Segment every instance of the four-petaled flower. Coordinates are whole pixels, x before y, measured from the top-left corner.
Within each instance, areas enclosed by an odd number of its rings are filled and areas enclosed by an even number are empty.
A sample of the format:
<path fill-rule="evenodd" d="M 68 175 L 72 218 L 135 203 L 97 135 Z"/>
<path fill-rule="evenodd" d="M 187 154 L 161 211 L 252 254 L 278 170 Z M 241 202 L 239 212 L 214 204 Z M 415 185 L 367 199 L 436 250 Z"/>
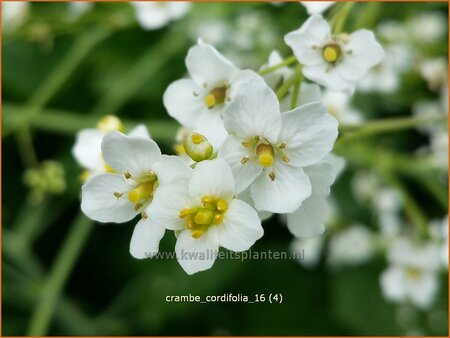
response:
<path fill-rule="evenodd" d="M 232 171 L 225 161 L 221 159 L 200 162 L 195 168 L 187 185 L 180 184 L 164 190 L 158 199 L 150 207 L 150 212 L 155 222 L 168 229 L 173 230 L 178 234 L 175 249 L 179 263 L 187 273 L 191 274 L 208 269 L 213 265 L 220 246 L 232 251 L 240 252 L 249 249 L 263 234 L 263 229 L 256 211 L 249 205 L 241 200 L 237 199 Z"/>
<path fill-rule="evenodd" d="M 318 102 L 313 102 L 287 112 L 280 114 L 279 102 L 271 89 L 264 82 L 251 80 L 242 84 L 235 96 L 233 102 L 229 104 L 224 114 L 224 122 L 229 135 L 219 151 L 219 156 L 225 159 L 231 166 L 236 182 L 236 188 L 238 193 L 250 186 L 251 194 L 257 210 L 264 210 L 277 213 L 287 213 L 295 211 L 305 199 L 311 195 L 311 183 L 302 168 L 318 162 L 329 153 L 337 137 L 337 121 L 327 113 L 323 105 Z"/>
<path fill-rule="evenodd" d="M 382 59 L 384 55 L 383 49 L 376 40 L 373 32 L 364 29 L 358 30 L 350 34 L 342 33 L 337 35 L 333 35 L 329 24 L 321 15 L 312 15 L 298 30 L 288 33 L 285 37 L 286 44 L 290 46 L 298 60 L 303 66 L 303 73 L 305 77 L 334 91 L 342 91 L 353 92 L 355 88 L 356 82 L 364 77 L 370 68 L 379 63 Z"/>

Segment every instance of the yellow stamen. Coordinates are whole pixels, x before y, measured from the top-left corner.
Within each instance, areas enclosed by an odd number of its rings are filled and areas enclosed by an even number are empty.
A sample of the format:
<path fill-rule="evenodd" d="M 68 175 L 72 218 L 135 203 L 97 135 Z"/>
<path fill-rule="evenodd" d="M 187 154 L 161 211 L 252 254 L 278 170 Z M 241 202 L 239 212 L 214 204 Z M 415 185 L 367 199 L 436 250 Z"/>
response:
<path fill-rule="evenodd" d="M 137 203 L 134 208 L 134 210 L 137 212 L 141 207 L 142 209 L 143 205 L 142 203 Z"/>
<path fill-rule="evenodd" d="M 213 199 L 211 196 L 206 196 L 202 197 L 201 201 L 204 205 L 207 204 L 212 203 Z"/>
<path fill-rule="evenodd" d="M 184 218 L 185 217 L 191 213 L 191 209 L 185 208 L 187 209 L 182 209 L 179 214 L 180 219 L 181 218 Z"/>
<path fill-rule="evenodd" d="M 284 154 L 282 157 L 282 159 L 286 164 L 287 162 L 288 164 L 289 160 L 288 156 Z"/>
<path fill-rule="evenodd" d="M 125 178 L 128 179 L 132 177 L 131 173 L 130 173 L 127 171 L 125 171 L 124 174 Z"/>
<path fill-rule="evenodd" d="M 331 45 L 325 46 L 325 47 L 322 52 L 324 58 L 327 62 L 332 63 L 336 62 L 339 57 L 341 54 L 341 50 L 339 46 L 335 44 L 333 44 Z"/>
<path fill-rule="evenodd" d="M 215 107 L 214 106 L 216 102 L 214 95 L 210 94 L 208 94 L 205 98 L 204 100 L 205 104 L 205 105 L 209 108 Z"/>
<path fill-rule="evenodd" d="M 145 212 L 141 212 L 141 217 L 145 219 L 149 218 L 148 217 L 148 216 Z"/>
<path fill-rule="evenodd" d="M 249 157 L 248 156 L 244 156 L 241 160 L 241 162 L 240 160 L 241 164 L 244 164 L 250 161 Z"/>
<path fill-rule="evenodd" d="M 279 147 L 280 149 L 284 149 L 286 147 L 286 143 L 284 142 L 280 144 Z"/>
<path fill-rule="evenodd" d="M 193 133 L 191 137 L 191 139 L 193 143 L 198 145 L 199 144 L 203 142 L 204 140 L 203 136 L 197 133 Z"/>
<path fill-rule="evenodd" d="M 214 217 L 213 223 L 217 225 L 217 224 L 221 224 L 222 223 L 224 218 L 223 214 L 216 214 Z"/>
<path fill-rule="evenodd" d="M 109 164 L 105 163 L 104 167 L 106 172 L 110 173 L 114 173 L 116 172 Z"/>
<path fill-rule="evenodd" d="M 214 217 L 214 213 L 212 210 L 205 208 L 201 208 L 196 214 L 194 219 L 195 223 L 202 225 L 209 225 L 211 224 Z"/>
<path fill-rule="evenodd" d="M 200 238 L 204 232 L 204 230 L 195 230 L 191 232 L 191 236 L 196 239 Z"/>
<path fill-rule="evenodd" d="M 273 171 L 268 174 L 268 175 L 272 181 L 274 181 L 276 177 L 275 175 L 275 171 L 274 173 Z"/>
<path fill-rule="evenodd" d="M 132 190 L 130 191 L 128 195 L 128 199 L 133 203 L 135 203 L 141 200 L 151 197 L 153 193 L 153 190 L 155 181 L 148 181 L 140 184 Z"/>
<path fill-rule="evenodd" d="M 274 150 L 272 146 L 271 145 L 262 143 L 262 144 L 258 145 L 256 149 L 256 153 L 258 157 L 258 162 L 264 167 L 268 167 L 272 166 L 274 159 Z"/>
<path fill-rule="evenodd" d="M 194 229 L 196 225 L 194 221 L 191 219 L 187 222 L 187 227 L 188 229 L 192 230 Z"/>
<path fill-rule="evenodd" d="M 218 200 L 216 204 L 216 206 L 217 210 L 222 212 L 227 210 L 228 208 L 228 203 L 223 200 Z"/>
<path fill-rule="evenodd" d="M 209 108 L 213 108 L 216 104 L 221 104 L 225 102 L 227 86 L 222 86 L 224 87 L 219 87 L 215 88 L 209 92 L 209 94 L 205 96 L 204 101 L 205 105 Z"/>
<path fill-rule="evenodd" d="M 116 192 L 118 191 L 114 192 L 114 196 L 118 199 L 124 194 L 119 192 Z"/>

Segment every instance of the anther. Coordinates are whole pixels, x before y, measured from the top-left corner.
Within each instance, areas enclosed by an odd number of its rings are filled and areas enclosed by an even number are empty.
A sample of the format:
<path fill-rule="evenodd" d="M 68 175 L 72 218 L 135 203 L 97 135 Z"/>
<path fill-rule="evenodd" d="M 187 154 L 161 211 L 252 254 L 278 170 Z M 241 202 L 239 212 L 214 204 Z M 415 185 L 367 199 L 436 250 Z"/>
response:
<path fill-rule="evenodd" d="M 136 205 L 135 203 L 134 210 L 137 212 L 141 207 L 142 209 L 143 204 L 141 203 L 137 203 Z"/>
<path fill-rule="evenodd" d="M 284 149 L 286 146 L 286 142 L 282 142 L 278 147 L 281 149 Z"/>
<path fill-rule="evenodd" d="M 227 210 L 228 208 L 228 204 L 223 200 L 218 200 L 216 204 L 216 206 L 217 210 L 222 212 Z"/>
<path fill-rule="evenodd" d="M 118 200 L 122 195 L 123 197 L 123 193 L 121 193 L 116 191 L 115 193 L 114 191 L 114 195 Z"/>
<path fill-rule="evenodd" d="M 242 146 L 246 147 L 246 148 L 250 146 L 250 142 L 246 141 L 242 141 L 241 144 Z"/>
<path fill-rule="evenodd" d="M 287 162 L 288 164 L 289 160 L 288 156 L 284 154 L 282 157 L 282 159 L 286 164 Z"/>
<path fill-rule="evenodd" d="M 241 164 L 244 164 L 250 161 L 250 158 L 248 156 L 244 156 L 241 160 L 241 162 L 240 160 Z"/>
<path fill-rule="evenodd" d="M 141 212 L 141 217 L 145 219 L 148 219 L 148 215 L 144 212 Z"/>
<path fill-rule="evenodd" d="M 217 225 L 217 224 L 221 224 L 222 223 L 224 218 L 223 214 L 216 214 L 214 217 L 213 223 Z"/>
<path fill-rule="evenodd" d="M 275 171 L 274 173 L 273 171 L 268 174 L 268 175 L 272 181 L 274 181 L 276 177 L 275 175 Z"/>
<path fill-rule="evenodd" d="M 124 174 L 125 178 L 128 179 L 132 177 L 131 173 L 130 173 L 127 171 L 125 171 Z"/>

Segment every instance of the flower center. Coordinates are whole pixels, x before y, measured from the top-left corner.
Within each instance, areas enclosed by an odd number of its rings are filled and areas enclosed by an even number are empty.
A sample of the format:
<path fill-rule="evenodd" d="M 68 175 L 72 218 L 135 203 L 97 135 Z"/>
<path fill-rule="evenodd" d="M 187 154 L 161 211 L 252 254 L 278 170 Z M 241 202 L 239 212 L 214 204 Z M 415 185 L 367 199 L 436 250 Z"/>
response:
<path fill-rule="evenodd" d="M 225 86 L 221 86 L 223 87 L 217 87 L 210 91 L 208 95 L 205 96 L 204 101 L 205 105 L 209 108 L 211 109 L 217 104 L 222 104 L 225 102 L 227 87 Z"/>
<path fill-rule="evenodd" d="M 324 59 L 329 63 L 334 63 L 337 61 L 341 54 L 341 48 L 336 44 L 329 44 L 324 47 L 322 53 Z"/>
<path fill-rule="evenodd" d="M 406 270 L 407 276 L 412 279 L 417 279 L 421 277 L 422 273 L 423 272 L 419 269 L 412 267 L 408 267 Z"/>
<path fill-rule="evenodd" d="M 266 168 L 272 166 L 272 165 L 274 161 L 274 150 L 271 144 L 260 143 L 256 148 L 256 154 L 258 158 L 258 161 L 260 165 Z"/>
<path fill-rule="evenodd" d="M 184 209 L 179 212 L 179 217 L 185 219 L 187 228 L 191 231 L 191 236 L 196 239 L 202 236 L 207 231 L 210 226 L 220 224 L 223 222 L 224 214 L 228 208 L 228 203 L 221 199 L 217 199 L 217 200 L 210 196 L 204 196 L 201 200 L 203 206 Z"/>
<path fill-rule="evenodd" d="M 107 115 L 103 117 L 102 117 L 98 123 L 97 128 L 101 131 L 106 133 L 112 131 L 124 131 L 124 126 L 120 119 L 115 116 L 111 115 Z"/>

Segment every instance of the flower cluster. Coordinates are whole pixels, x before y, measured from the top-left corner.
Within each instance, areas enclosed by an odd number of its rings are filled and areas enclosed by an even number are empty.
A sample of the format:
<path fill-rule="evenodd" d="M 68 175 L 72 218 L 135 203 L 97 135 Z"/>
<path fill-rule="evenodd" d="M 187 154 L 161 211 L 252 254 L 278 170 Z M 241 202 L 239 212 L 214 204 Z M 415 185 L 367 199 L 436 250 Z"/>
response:
<path fill-rule="evenodd" d="M 296 237 L 312 237 L 324 233 L 324 219 L 327 212 L 327 196 L 338 173 L 331 152 L 338 135 L 338 121 L 327 111 L 319 84 L 330 90 L 351 93 L 369 69 L 383 58 L 383 50 L 370 31 L 363 30 L 348 34 L 332 34 L 330 26 L 321 15 L 312 15 L 298 30 L 285 35 L 285 41 L 293 49 L 296 66 L 290 69 L 275 50 L 271 55 L 267 64 L 260 68 L 260 73 L 247 69 L 240 69 L 211 45 L 200 40 L 188 51 L 185 62 L 189 77 L 178 80 L 169 85 L 164 94 L 163 101 L 169 115 L 178 121 L 183 127 L 176 155 L 163 155 L 144 127 L 140 125 L 125 136 L 122 124 L 114 117 L 103 118 L 96 130 L 84 130 L 79 133 L 73 152 L 79 163 L 87 169 L 84 179 L 81 207 L 86 215 L 99 222 L 126 222 L 139 215 L 140 219 L 135 228 L 130 245 L 130 253 L 137 258 L 153 257 L 158 251 L 159 243 L 166 230 L 173 230 L 177 238 L 175 249 L 180 266 L 189 274 L 211 268 L 215 257 L 201 255 L 209 250 L 216 251 L 221 247 L 234 251 L 248 250 L 263 234 L 262 221 L 274 213 L 286 215 L 288 229 Z M 313 83 L 302 81 L 302 74 Z"/>

